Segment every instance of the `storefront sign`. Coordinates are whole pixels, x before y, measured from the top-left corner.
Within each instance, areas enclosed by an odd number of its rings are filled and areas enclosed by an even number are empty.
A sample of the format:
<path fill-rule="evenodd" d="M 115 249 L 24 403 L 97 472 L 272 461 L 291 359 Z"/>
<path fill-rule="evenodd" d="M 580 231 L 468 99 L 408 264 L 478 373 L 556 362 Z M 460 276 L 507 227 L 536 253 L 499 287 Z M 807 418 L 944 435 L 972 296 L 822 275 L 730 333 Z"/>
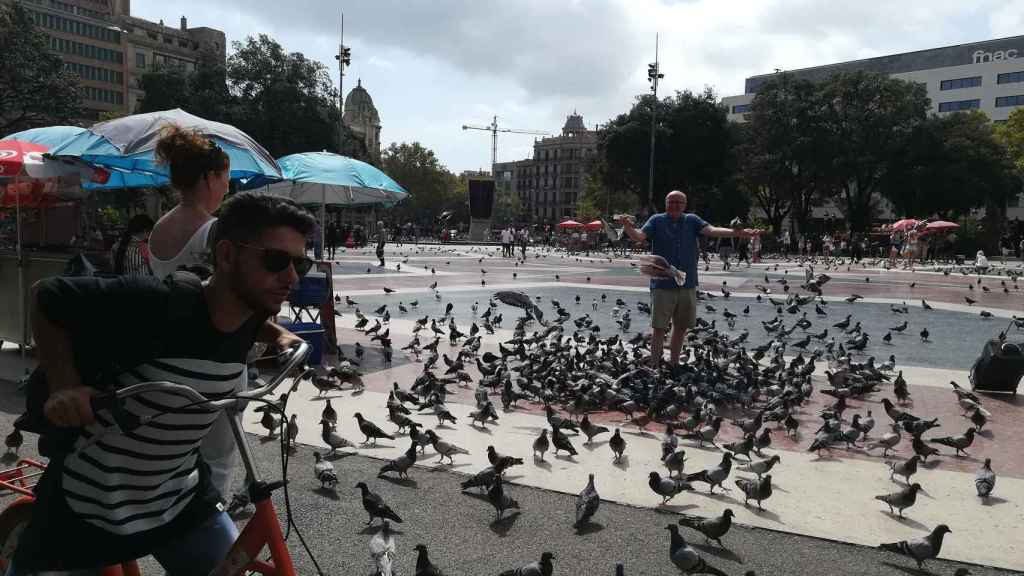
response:
<path fill-rule="evenodd" d="M 974 65 L 975 64 L 1014 59 L 1018 58 L 1021 52 L 1017 49 L 1009 49 L 1007 50 L 1000 50 L 992 52 L 987 52 L 980 50 L 975 51 L 972 55 Z"/>

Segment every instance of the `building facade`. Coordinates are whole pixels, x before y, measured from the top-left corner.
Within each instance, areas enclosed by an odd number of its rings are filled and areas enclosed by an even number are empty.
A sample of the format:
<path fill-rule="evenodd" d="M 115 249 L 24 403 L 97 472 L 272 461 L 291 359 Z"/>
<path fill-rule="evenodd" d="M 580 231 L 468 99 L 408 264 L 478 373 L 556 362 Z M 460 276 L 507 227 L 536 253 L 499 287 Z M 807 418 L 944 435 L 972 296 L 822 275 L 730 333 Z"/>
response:
<path fill-rule="evenodd" d="M 892 77 L 923 84 L 931 101 L 931 113 L 941 114 L 954 111 L 976 109 L 984 112 L 995 122 L 1005 121 L 1012 111 L 1024 105 L 1024 36 L 1012 37 L 918 51 L 788 71 L 795 78 L 820 82 L 837 73 L 864 71 L 886 74 Z M 760 87 L 776 75 L 765 74 L 746 78 L 744 94 L 723 98 L 723 104 L 727 106 L 730 120 L 745 123 L 749 107 Z"/>
<path fill-rule="evenodd" d="M 795 78 L 821 82 L 838 73 L 861 71 L 875 72 L 924 85 L 930 100 L 930 113 L 939 114 L 965 110 L 980 110 L 996 123 L 1005 122 L 1010 113 L 1024 105 L 1024 35 L 973 43 L 937 48 L 808 68 L 786 71 Z M 750 107 L 759 88 L 774 77 L 774 73 L 746 78 L 744 94 L 723 98 L 722 102 L 727 108 L 729 120 L 741 123 L 748 121 Z M 1009 200 L 1008 215 L 1010 219 L 1024 219 L 1024 202 L 1019 197 Z M 838 209 L 830 204 L 815 210 L 815 217 L 839 213 Z M 886 204 L 884 210 L 886 217 L 893 217 Z"/>
<path fill-rule="evenodd" d="M 138 85 L 139 78 L 147 71 L 160 66 L 175 66 L 187 71 L 194 70 L 201 50 L 210 49 L 223 60 L 226 54 L 225 36 L 222 31 L 204 27 L 189 28 L 183 16 L 177 29 L 130 16 L 130 0 L 21 0 L 21 5 L 29 12 L 35 23 L 48 37 L 50 50 L 62 58 L 66 69 L 80 76 L 83 111 L 82 123 L 88 124 L 104 117 L 133 113 L 143 94 Z M 15 0 L 0 0 L 4 3 L 11 3 Z"/>
<path fill-rule="evenodd" d="M 586 129 L 582 116 L 575 113 L 568 115 L 560 135 L 535 140 L 533 158 L 519 161 L 497 163 L 492 167 L 499 192 L 511 193 L 518 196 L 524 217 L 536 223 L 555 223 L 575 214 L 576 204 L 585 190 L 586 169 L 597 148 L 597 131 Z"/>
<path fill-rule="evenodd" d="M 343 123 L 364 140 L 367 151 L 378 165 L 381 157 L 381 126 L 379 114 L 368 92 L 361 85 L 361 79 L 358 79 L 356 87 L 351 90 L 345 100 L 343 118 Z"/>

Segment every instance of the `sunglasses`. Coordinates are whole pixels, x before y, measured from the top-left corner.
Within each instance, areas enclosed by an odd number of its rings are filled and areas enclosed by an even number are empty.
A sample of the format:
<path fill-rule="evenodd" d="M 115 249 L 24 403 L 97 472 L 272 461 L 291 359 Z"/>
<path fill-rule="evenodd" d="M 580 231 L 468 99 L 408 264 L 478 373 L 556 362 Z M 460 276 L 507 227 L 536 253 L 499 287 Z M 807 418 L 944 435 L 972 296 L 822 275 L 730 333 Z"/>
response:
<path fill-rule="evenodd" d="M 314 262 L 311 258 L 305 256 L 299 257 L 293 256 L 289 253 L 283 250 L 268 248 L 247 244 L 240 243 L 239 245 L 262 252 L 261 262 L 267 272 L 276 274 L 282 272 L 287 269 L 289 265 L 293 266 L 296 273 L 299 277 L 305 276 L 313 266 Z"/>

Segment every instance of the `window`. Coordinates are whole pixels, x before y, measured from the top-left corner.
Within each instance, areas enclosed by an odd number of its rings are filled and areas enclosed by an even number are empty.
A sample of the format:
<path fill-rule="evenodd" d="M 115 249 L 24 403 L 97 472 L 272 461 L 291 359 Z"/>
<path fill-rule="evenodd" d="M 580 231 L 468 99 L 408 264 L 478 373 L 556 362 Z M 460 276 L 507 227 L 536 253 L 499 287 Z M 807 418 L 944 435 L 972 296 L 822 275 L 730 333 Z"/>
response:
<path fill-rule="evenodd" d="M 740 114 L 749 112 L 750 106 L 749 104 L 745 104 L 741 105 L 736 105 L 732 106 L 732 114 Z"/>
<path fill-rule="evenodd" d="M 1024 71 L 1020 71 L 1018 72 L 1004 73 L 998 74 L 997 79 L 997 84 L 1001 84 L 1014 83 L 1024 82 Z"/>
<path fill-rule="evenodd" d="M 1024 105 L 1024 94 L 1020 95 L 1016 95 L 999 97 L 995 98 L 995 107 L 1007 107 Z"/>
<path fill-rule="evenodd" d="M 940 82 L 940 90 L 949 90 L 967 88 L 981 86 L 982 82 L 981 75 L 972 77 L 948 80 L 944 80 Z"/>
<path fill-rule="evenodd" d="M 143 52 L 136 52 L 136 67 L 142 69 L 146 68 L 146 54 Z"/>
<path fill-rule="evenodd" d="M 969 99 L 971 100 L 966 100 L 946 102 L 939 103 L 938 110 L 940 112 L 948 112 L 964 110 L 976 109 L 980 108 L 980 99 Z"/>

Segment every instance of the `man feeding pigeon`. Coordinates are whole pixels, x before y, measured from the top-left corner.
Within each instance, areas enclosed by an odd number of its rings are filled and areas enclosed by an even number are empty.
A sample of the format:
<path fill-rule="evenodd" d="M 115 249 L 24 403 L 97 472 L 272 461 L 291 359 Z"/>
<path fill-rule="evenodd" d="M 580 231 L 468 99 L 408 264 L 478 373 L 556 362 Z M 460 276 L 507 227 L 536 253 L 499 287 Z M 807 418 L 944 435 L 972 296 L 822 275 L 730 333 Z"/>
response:
<path fill-rule="evenodd" d="M 696 324 L 696 306 L 698 235 L 714 238 L 751 238 L 761 233 L 760 229 L 737 229 L 711 226 L 696 214 L 684 213 L 688 199 L 684 193 L 674 190 L 665 197 L 666 211 L 651 216 L 640 230 L 636 229 L 629 215 L 616 218 L 623 224 L 625 233 L 636 242 L 650 242 L 652 254 L 664 258 L 668 264 L 686 276 L 684 280 L 674 273 L 668 277 L 652 277 L 650 282 L 651 294 L 651 324 L 652 328 L 651 349 L 652 364 L 656 369 L 661 361 L 666 331 L 671 323 L 673 327 L 670 348 L 670 366 L 677 366 L 686 331 Z M 677 278 L 684 281 L 679 285 Z"/>

